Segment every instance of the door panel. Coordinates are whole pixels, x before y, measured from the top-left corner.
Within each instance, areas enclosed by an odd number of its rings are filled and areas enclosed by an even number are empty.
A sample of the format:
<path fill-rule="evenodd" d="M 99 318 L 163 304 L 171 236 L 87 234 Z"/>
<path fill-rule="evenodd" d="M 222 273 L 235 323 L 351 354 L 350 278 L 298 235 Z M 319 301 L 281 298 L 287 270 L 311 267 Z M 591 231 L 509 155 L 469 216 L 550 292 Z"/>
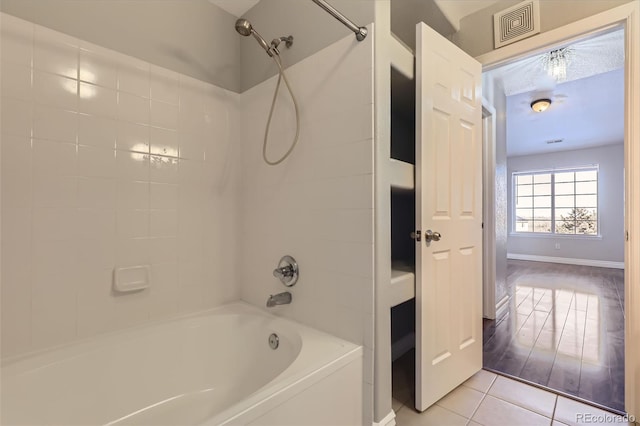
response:
<path fill-rule="evenodd" d="M 482 272 L 482 210 L 481 65 L 423 23 L 417 25 L 416 82 L 417 98 L 416 139 L 416 224 L 423 236 L 416 249 L 416 409 L 423 411 L 480 369 L 482 365 L 482 302 L 481 298 Z M 440 241 L 426 242 L 428 229 L 441 235 Z"/>

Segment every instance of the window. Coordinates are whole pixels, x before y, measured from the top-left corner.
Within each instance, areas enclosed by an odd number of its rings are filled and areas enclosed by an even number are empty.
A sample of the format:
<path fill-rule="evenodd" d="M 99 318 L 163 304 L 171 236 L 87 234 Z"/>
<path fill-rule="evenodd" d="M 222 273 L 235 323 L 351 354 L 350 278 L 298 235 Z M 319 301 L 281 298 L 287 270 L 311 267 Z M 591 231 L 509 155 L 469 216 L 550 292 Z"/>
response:
<path fill-rule="evenodd" d="M 598 167 L 593 167 L 576 169 L 513 173 L 514 191 L 514 210 L 515 214 L 514 227 L 514 233 L 566 234 L 598 236 Z"/>

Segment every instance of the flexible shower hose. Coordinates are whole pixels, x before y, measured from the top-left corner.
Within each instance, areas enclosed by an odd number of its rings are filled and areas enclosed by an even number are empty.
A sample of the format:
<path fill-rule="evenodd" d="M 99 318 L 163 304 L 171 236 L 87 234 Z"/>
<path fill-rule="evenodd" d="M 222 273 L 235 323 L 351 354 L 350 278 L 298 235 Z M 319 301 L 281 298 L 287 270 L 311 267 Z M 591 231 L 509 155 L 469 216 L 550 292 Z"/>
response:
<path fill-rule="evenodd" d="M 291 153 L 295 147 L 298 141 L 300 124 L 298 106 L 297 101 L 286 76 L 279 56 L 275 55 L 273 57 L 279 69 L 279 74 L 268 118 L 268 121 L 265 130 L 263 145 L 263 160 L 269 165 L 274 166 L 279 164 L 285 160 Z M 291 145 L 287 152 L 282 157 L 276 161 L 270 161 L 267 157 L 267 147 L 269 131 L 280 85 L 282 80 L 284 80 L 286 86 L 291 96 L 295 110 L 296 122 L 296 131 L 295 136 Z"/>

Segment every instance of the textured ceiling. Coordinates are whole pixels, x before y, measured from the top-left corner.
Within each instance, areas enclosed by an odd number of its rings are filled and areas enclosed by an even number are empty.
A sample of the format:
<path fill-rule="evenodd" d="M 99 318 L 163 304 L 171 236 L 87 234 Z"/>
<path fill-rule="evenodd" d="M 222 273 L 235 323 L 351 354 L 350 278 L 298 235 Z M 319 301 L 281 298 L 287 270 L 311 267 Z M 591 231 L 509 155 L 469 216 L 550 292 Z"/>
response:
<path fill-rule="evenodd" d="M 566 82 L 581 79 L 621 68 L 624 64 L 624 33 L 622 29 L 578 42 L 568 46 L 569 51 Z M 553 90 L 555 83 L 548 75 L 543 66 L 546 54 L 533 56 L 505 66 L 491 72 L 492 76 L 503 84 L 507 96 L 536 90 L 543 91 Z"/>

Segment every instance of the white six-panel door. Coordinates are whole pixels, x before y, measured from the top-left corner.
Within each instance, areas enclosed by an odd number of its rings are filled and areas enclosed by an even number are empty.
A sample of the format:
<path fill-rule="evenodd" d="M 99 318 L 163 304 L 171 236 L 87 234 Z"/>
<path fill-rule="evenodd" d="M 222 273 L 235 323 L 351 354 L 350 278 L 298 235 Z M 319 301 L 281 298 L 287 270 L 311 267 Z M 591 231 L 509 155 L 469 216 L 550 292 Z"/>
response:
<path fill-rule="evenodd" d="M 421 237 L 416 246 L 416 409 L 423 411 L 479 370 L 482 366 L 482 201 L 481 64 L 426 25 L 420 22 L 417 26 L 416 72 L 416 226 L 421 232 Z M 429 230 L 434 234 L 432 241 L 427 243 Z"/>

